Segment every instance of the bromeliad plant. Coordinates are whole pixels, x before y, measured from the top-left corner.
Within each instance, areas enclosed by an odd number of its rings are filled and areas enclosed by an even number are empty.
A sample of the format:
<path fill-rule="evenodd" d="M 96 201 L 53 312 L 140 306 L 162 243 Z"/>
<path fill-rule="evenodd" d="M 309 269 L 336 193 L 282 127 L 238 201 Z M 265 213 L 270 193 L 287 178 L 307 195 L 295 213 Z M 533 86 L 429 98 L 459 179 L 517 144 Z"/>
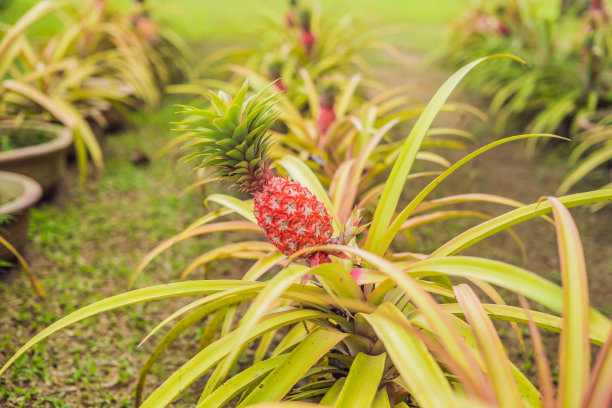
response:
<path fill-rule="evenodd" d="M 251 169 L 243 167 L 275 164 L 278 170 L 303 183 L 332 211 L 336 233 L 343 232 L 335 239 L 346 241 L 357 227 L 356 223 L 360 218 L 371 219 L 384 186 L 380 180 L 393 165 L 402 148 L 402 141 L 381 145 L 381 141 L 398 122 L 402 115 L 408 118 L 421 112 L 421 108 L 393 113 L 392 109 L 406 99 L 395 90 L 375 98 L 372 102 L 383 101 L 380 110 L 388 114 L 381 117 L 381 129 L 370 131 L 375 125 L 378 108 L 372 103 L 366 105 L 363 110 L 368 113 L 363 124 L 354 116 L 350 122 L 362 130 L 357 133 L 350 127 L 342 129 L 348 139 L 340 139 L 340 131 L 334 130 L 336 151 L 335 162 L 328 159 L 318 166 L 308 154 L 314 152 L 306 147 L 300 156 L 304 162 L 293 155 L 287 154 L 291 133 L 283 135 L 272 131 L 274 119 L 283 117 L 283 111 L 274 111 L 274 103 L 284 103 L 276 94 L 268 95 L 266 91 L 274 85 L 270 84 L 245 101 L 246 81 L 233 101 L 226 93 L 211 94 L 211 103 L 217 108 L 214 112 L 186 106 L 180 111 L 198 119 L 175 123 L 185 127 L 178 129 L 190 133 L 187 138 L 197 138 L 192 147 L 209 147 L 207 151 L 197 151 L 191 157 L 203 156 L 208 159 L 205 166 L 226 163 L 216 175 L 237 179 L 240 183 L 252 183 L 248 178 L 257 178 L 259 172 L 267 174 L 255 166 Z M 162 243 L 147 255 L 138 267 L 132 279 L 132 283 L 153 258 L 181 240 L 218 231 L 260 231 L 258 226 L 264 226 L 253 215 L 253 202 L 240 200 L 223 194 L 214 194 L 207 199 L 227 208 L 223 211 L 215 211 L 202 217 L 176 236 Z M 263 257 L 270 260 L 268 268 L 287 261 L 282 254 L 288 255 L 286 250 L 276 251 L 269 243 L 249 241 L 215 249 L 202 255 L 186 268 L 180 279 L 186 278 L 192 271 L 217 259 L 229 257 L 252 259 Z M 458 202 L 485 201 L 512 206 L 523 205 L 515 201 L 492 195 L 463 195 L 425 203 L 414 210 L 414 215 Z M 409 235 L 411 229 L 443 219 L 459 217 L 487 218 L 487 214 L 471 211 L 439 211 L 407 221 L 399 229 Z M 421 143 L 421 147 L 438 146 L 448 143 L 453 147 L 452 140 L 438 139 L 438 135 L 454 133 L 452 129 L 428 129 L 426 137 Z M 418 151 L 415 157 L 449 167 L 450 163 L 433 153 Z M 247 222 L 210 222 L 226 215 L 234 211 L 244 216 Z M 463 163 L 495 145 L 490 145 L 467 157 L 444 173 L 442 179 Z M 266 150 L 261 149 L 253 134 L 245 134 L 245 129 L 256 129 L 258 137 L 265 137 Z M 410 174 L 407 178 L 428 177 L 440 173 L 423 171 Z M 213 175 L 189 187 L 205 185 L 216 179 Z M 267 143 L 269 137 L 275 139 L 268 158 Z M 259 193 L 254 195 L 256 209 L 261 203 Z M 439 109 L 444 110 L 454 109 L 446 102 Z M 261 103 L 256 105 L 253 101 L 263 97 L 267 95 Z M 253 149 L 246 149 L 245 142 L 253 143 Z M 272 243 L 278 243 L 278 237 L 268 237 Z M 455 131 L 457 135 L 470 136 L 466 132 Z M 316 172 L 312 172 L 309 166 L 314 167 Z M 293 231 L 287 231 L 291 238 Z M 390 115 L 397 116 L 389 120 Z"/>
<path fill-rule="evenodd" d="M 563 15 L 559 12 L 557 17 L 542 17 L 544 5 L 514 2 L 510 5 L 503 5 L 508 2 L 488 2 L 468 17 L 472 24 L 463 19 L 458 24 L 445 61 L 460 66 L 474 58 L 501 52 L 519 55 L 527 61 L 530 69 L 514 65 L 500 65 L 483 70 L 482 74 L 470 80 L 470 85 L 491 100 L 491 110 L 498 114 L 498 130 L 507 128 L 518 117 L 528 122 L 527 128 L 534 132 L 575 131 L 598 110 L 612 102 L 606 77 L 612 62 L 607 51 L 612 39 L 609 23 L 604 20 L 595 21 L 590 10 L 579 17 L 572 13 Z M 476 23 L 484 18 L 494 20 L 504 27 L 503 32 L 493 33 Z M 490 10 L 495 5 L 499 7 L 495 10 Z"/>
<path fill-rule="evenodd" d="M 359 190 L 357 198 L 364 198 L 369 190 L 378 186 L 380 176 L 390 169 L 401 147 L 401 141 L 397 141 L 399 134 L 407 128 L 400 124 L 417 117 L 423 110 L 423 105 L 409 94 L 416 88 L 411 86 L 395 88 L 381 93 L 368 101 L 360 102 L 360 98 L 355 95 L 356 90 L 363 79 L 361 75 L 356 75 L 345 81 L 327 85 L 319 90 L 305 71 L 301 71 L 307 90 L 307 112 L 302 111 L 287 97 L 281 96 L 273 108 L 277 110 L 278 120 L 270 130 L 275 142 L 270 150 L 270 158 L 276 163 L 287 155 L 297 156 L 310 167 L 329 192 L 330 197 L 338 190 L 337 186 L 344 184 L 350 172 L 353 185 Z M 421 147 L 424 149 L 417 154 L 419 160 L 432 162 L 443 167 L 450 167 L 450 162 L 440 155 L 428 150 L 433 148 L 465 149 L 466 145 L 461 139 L 469 141 L 474 139 L 470 133 L 454 128 L 431 128 Z M 191 115 L 183 122 L 177 122 L 183 132 L 198 134 L 202 127 L 208 127 L 206 115 L 211 115 L 205 110 L 186 107 L 183 113 Z M 261 94 L 271 96 L 278 82 L 271 84 L 262 76 L 254 74 L 248 83 Z M 473 114 L 482 119 L 487 119 L 483 113 L 465 103 L 449 102 L 442 107 L 443 111 Z M 345 205 L 356 206 L 355 200 L 349 198 Z M 203 179 L 193 186 L 209 183 L 209 179 Z"/>
<path fill-rule="evenodd" d="M 170 86 L 169 91 L 173 93 L 203 95 L 210 89 L 228 90 L 232 84 L 236 91 L 245 77 L 253 79 L 255 76 L 263 78 L 257 82 L 267 83 L 277 80 L 275 88 L 284 91 L 291 103 L 300 111 L 308 108 L 309 86 L 313 84 L 318 85 L 327 78 L 331 78 L 335 81 L 342 81 L 358 73 L 364 76 L 368 87 L 381 90 L 381 85 L 371 78 L 372 67 L 369 61 L 373 59 L 370 55 L 380 55 L 382 51 L 394 48 L 381 40 L 398 29 L 394 27 L 372 28 L 345 13 L 340 17 L 322 9 L 320 4 L 292 3 L 283 21 L 275 16 L 266 16 L 256 27 L 258 40 L 263 33 L 264 38 L 254 46 L 237 47 L 213 53 L 207 57 L 194 68 L 189 83 Z M 360 85 L 356 92 L 363 97 L 364 91 Z M 304 72 L 308 75 L 310 83 L 304 79 Z"/>
<path fill-rule="evenodd" d="M 384 407 L 551 406 L 551 386 L 541 381 L 541 394 L 508 358 L 490 319 L 530 324 L 561 333 L 559 405 L 597 407 L 610 401 L 612 392 L 606 385 L 610 380 L 612 324 L 606 317 L 588 306 L 584 260 L 577 231 L 566 208 L 612 199 L 612 190 L 602 190 L 547 200 L 518 208 L 465 231 L 425 257 L 398 257 L 387 251 L 401 227 L 432 190 L 468 158 L 435 179 L 404 208 L 396 212 L 400 196 L 419 149 L 436 114 L 460 79 L 483 60 L 476 61 L 457 72 L 437 92 L 402 145 L 368 229 L 352 231 L 355 238 L 344 245 L 308 243 L 294 250 L 286 229 L 300 227 L 306 208 L 320 208 L 315 231 L 339 227 L 333 208 L 324 198 L 324 190 L 305 165 L 293 167 L 301 185 L 267 175 L 264 155 L 267 138 L 258 125 L 268 124 L 264 103 L 246 99 L 247 103 L 226 105 L 229 98 L 215 100 L 220 112 L 209 115 L 208 144 L 202 144 L 199 156 L 219 168 L 219 176 L 227 176 L 270 200 L 253 211 L 235 201 L 231 207 L 251 218 L 264 218 L 260 225 L 287 248 L 290 262 L 327 254 L 317 266 L 289 264 L 265 283 L 257 280 L 272 261 L 262 258 L 239 280 L 212 280 L 184 282 L 136 290 L 96 302 L 56 322 L 29 341 L 0 370 L 0 375 L 32 346 L 67 325 L 102 312 L 145 301 L 187 296 L 200 297 L 164 320 L 149 335 L 180 318 L 162 338 L 143 367 L 137 389 L 137 405 L 144 407 L 165 407 L 200 377 L 208 376 L 196 407 L 253 406 L 286 406 Z M 517 266 L 483 258 L 456 255 L 485 237 L 528 219 L 540 217 L 552 211 L 558 236 L 563 288 Z M 197 353 L 140 404 L 147 372 L 171 342 L 191 327 L 206 324 Z M 547 313 L 506 305 L 492 284 L 518 293 L 546 307 Z M 248 347 L 256 347 L 252 361 L 230 377 L 232 368 Z M 589 375 L 589 343 L 604 344 L 593 373 Z M 303 202 L 293 212 L 285 196 L 303 196 Z M 480 288 L 493 302 L 483 304 L 471 288 Z M 501 141 L 496 144 L 536 136 L 525 135 Z M 450 277 L 464 278 L 468 283 L 454 284 Z M 275 190 L 274 184 L 285 185 L 284 191 Z M 240 251 L 260 249 L 253 245 Z M 296 229 L 297 238 L 304 235 Z"/>
<path fill-rule="evenodd" d="M 611 84 L 612 60 L 612 19 L 603 1 L 593 0 L 583 9 L 575 6 L 564 12 L 559 10 L 555 17 L 542 17 L 542 4 L 522 2 L 483 2 L 479 8 L 458 22 L 451 45 L 444 60 L 458 66 L 474 58 L 496 52 L 507 52 L 524 57 L 530 67 L 528 71 L 517 65 L 501 65 L 483 70 L 482 74 L 471 79 L 470 86 L 491 100 L 490 110 L 497 116 L 497 131 L 506 129 L 518 120 L 525 122 L 530 133 L 556 132 L 576 140 L 572 147 L 571 164 L 585 152 L 586 145 L 593 153 L 592 159 L 586 159 L 569 174 L 559 190 L 562 194 L 595 167 L 608 164 L 611 159 L 602 141 L 609 130 L 605 120 L 600 122 L 600 118 L 608 114 L 612 99 Z M 534 156 L 537 139 L 531 139 L 527 145 L 527 156 Z M 583 143 L 585 137 L 590 138 L 589 142 Z"/>
<path fill-rule="evenodd" d="M 87 151 L 97 167 L 102 168 L 102 155 L 99 145 L 91 128 L 87 121 L 84 111 L 95 112 L 101 102 L 112 99 L 121 100 L 126 97 L 122 92 L 109 90 L 106 82 L 102 87 L 89 80 L 103 79 L 94 61 L 80 61 L 73 56 L 55 54 L 59 44 L 51 42 L 45 48 L 37 47 L 24 32 L 28 27 L 46 15 L 58 10 L 63 4 L 45 1 L 39 3 L 22 16 L 13 27 L 5 27 L 0 45 L 0 117 L 27 117 L 60 122 L 75 133 L 75 147 L 82 177 L 84 176 L 87 162 Z"/>
<path fill-rule="evenodd" d="M 101 150 L 92 128 L 92 122 L 105 129 L 107 122 L 105 114 L 112 108 L 124 114 L 128 108 L 137 106 L 154 107 L 159 101 L 163 84 L 176 79 L 176 71 L 180 71 L 184 60 L 182 43 L 177 40 L 170 42 L 169 38 L 174 38 L 160 26 L 154 38 L 144 38 L 133 25 L 132 16 L 108 15 L 106 2 L 97 0 L 89 7 L 74 7 L 63 2 L 44 1 L 37 3 L 11 27 L 0 27 L 3 32 L 0 41 L 0 117 L 25 117 L 60 122 L 75 133 L 75 145 L 81 176 L 85 177 L 88 154 L 96 167 L 101 168 L 103 163 Z M 30 37 L 26 30 L 33 24 L 50 15 L 62 16 L 60 28 L 40 42 Z M 144 11 L 140 10 L 137 15 L 145 19 Z"/>
<path fill-rule="evenodd" d="M 199 112 L 204 120 L 196 124 L 201 129 L 192 136 L 205 140 L 193 143 L 190 147 L 198 149 L 189 158 L 203 158 L 202 167 L 217 167 L 214 176 L 230 179 L 242 190 L 253 196 L 253 211 L 258 224 L 268 239 L 286 256 L 306 247 L 334 243 L 330 241 L 333 231 L 332 220 L 325 207 L 310 191 L 299 184 L 273 174 L 269 156 L 271 137 L 269 129 L 279 113 L 271 113 L 269 103 L 273 96 L 258 102 L 257 98 L 262 94 L 256 94 L 245 100 L 249 88 L 245 84 L 232 101 L 227 94 L 213 95 L 211 100 L 217 112 Z M 186 111 L 194 111 L 193 107 Z"/>
<path fill-rule="evenodd" d="M 270 60 L 278 60 L 305 68 L 313 78 L 317 79 L 323 76 L 338 73 L 349 76 L 359 71 L 367 76 L 371 71 L 371 65 L 368 61 L 369 53 L 379 53 L 393 48 L 380 40 L 397 31 L 397 27 L 374 27 L 356 19 L 347 12 L 335 15 L 329 10 L 323 10 L 321 4 L 314 2 L 291 2 L 284 21 L 273 17 L 266 17 L 264 32 L 271 34 L 263 44 L 260 52 L 253 56 L 252 62 L 248 66 L 261 73 L 268 72 Z"/>
<path fill-rule="evenodd" d="M 595 125 L 590 129 L 577 134 L 573 138 L 575 145 L 571 153 L 568 157 L 568 164 L 572 166 L 572 169 L 559 187 L 558 194 L 565 194 L 582 179 L 598 167 L 603 167 L 612 162 L 612 117 L 608 117 L 601 120 L 601 124 Z M 612 183 L 608 183 L 604 188 L 608 188 L 612 187 Z"/>

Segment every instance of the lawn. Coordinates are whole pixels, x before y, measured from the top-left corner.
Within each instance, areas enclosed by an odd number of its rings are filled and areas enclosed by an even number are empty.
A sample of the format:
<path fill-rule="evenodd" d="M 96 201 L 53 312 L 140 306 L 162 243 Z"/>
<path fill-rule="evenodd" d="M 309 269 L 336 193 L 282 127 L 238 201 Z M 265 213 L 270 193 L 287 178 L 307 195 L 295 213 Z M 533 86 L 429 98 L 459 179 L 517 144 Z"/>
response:
<path fill-rule="evenodd" d="M 202 195 L 197 191 L 179 197 L 183 188 L 193 181 L 191 166 L 178 163 L 175 154 L 157 157 L 157 151 L 171 139 L 167 124 L 174 118 L 174 106 L 169 100 L 158 112 L 147 114 L 134 114 L 132 127 L 117 135 L 109 135 L 105 144 L 107 159 L 104 174 L 81 189 L 73 176 L 68 178 L 54 197 L 34 210 L 32 215 L 31 242 L 26 256 L 49 296 L 45 302 L 32 296 L 31 288 L 17 269 L 5 270 L 0 281 L 0 291 L 3 301 L 0 307 L 1 359 L 5 359 L 15 351 L 15 347 L 52 322 L 81 306 L 125 290 L 129 278 L 143 255 L 160 241 L 178 232 L 204 211 Z M 133 407 L 130 394 L 139 361 L 148 348 L 135 349 L 144 332 L 156 319 L 161 318 L 172 303 L 163 303 L 108 314 L 76 326 L 64 336 L 58 336 L 36 348 L 33 356 L 20 360 L 10 373 L 1 379 L 0 404 L 4 407 L 85 407 Z M 138 282 L 139 286 L 172 281 L 185 263 L 204 250 L 213 248 L 218 242 L 214 237 L 206 241 L 192 240 L 165 255 L 147 269 Z M 134 165 L 130 159 L 139 151 L 152 159 L 150 165 Z M 180 356 L 168 360 L 170 366 L 180 363 Z M 163 378 L 165 367 L 155 374 Z"/>

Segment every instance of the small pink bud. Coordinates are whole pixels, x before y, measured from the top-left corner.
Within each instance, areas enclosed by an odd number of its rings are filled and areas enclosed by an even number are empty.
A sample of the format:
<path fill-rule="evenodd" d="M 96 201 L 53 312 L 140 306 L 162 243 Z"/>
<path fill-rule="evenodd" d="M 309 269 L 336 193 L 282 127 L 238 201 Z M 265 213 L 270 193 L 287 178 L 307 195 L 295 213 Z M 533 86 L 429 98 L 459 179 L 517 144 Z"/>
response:
<path fill-rule="evenodd" d="M 321 264 L 328 263 L 332 262 L 327 253 L 320 251 L 318 251 L 312 256 L 310 260 L 310 264 L 311 268 L 313 268 Z"/>
<path fill-rule="evenodd" d="M 276 88 L 280 91 L 286 91 L 286 88 L 282 81 L 282 80 L 279 79 L 275 84 Z"/>
<path fill-rule="evenodd" d="M 301 36 L 301 44 L 306 51 L 310 54 L 314 45 L 315 39 L 314 35 L 308 30 L 303 30 Z"/>
<path fill-rule="evenodd" d="M 295 23 L 293 15 L 294 14 L 290 11 L 286 13 L 285 18 L 285 22 L 286 24 L 289 28 L 294 27 Z"/>
<path fill-rule="evenodd" d="M 361 268 L 355 268 L 350 271 L 350 273 L 351 275 L 358 285 L 361 285 L 365 283 L 366 282 L 362 282 L 362 277 L 364 273 L 364 270 Z"/>
<path fill-rule="evenodd" d="M 326 136 L 328 130 L 331 125 L 336 119 L 336 115 L 334 111 L 333 106 L 326 106 L 321 104 L 319 115 L 317 122 L 318 129 L 322 138 Z"/>

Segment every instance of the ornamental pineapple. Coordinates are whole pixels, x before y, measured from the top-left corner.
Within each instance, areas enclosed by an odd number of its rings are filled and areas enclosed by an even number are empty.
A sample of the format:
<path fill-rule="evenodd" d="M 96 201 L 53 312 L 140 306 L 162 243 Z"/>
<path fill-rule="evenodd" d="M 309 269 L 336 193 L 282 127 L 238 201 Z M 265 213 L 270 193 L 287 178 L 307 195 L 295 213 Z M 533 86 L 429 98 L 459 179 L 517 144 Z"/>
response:
<path fill-rule="evenodd" d="M 187 158 L 202 158 L 201 167 L 215 167 L 214 176 L 232 180 L 240 189 L 253 195 L 255 217 L 267 239 L 285 255 L 290 255 L 301 249 L 338 241 L 333 239 L 332 219 L 325 207 L 307 188 L 296 182 L 274 175 L 271 169 L 268 156 L 271 140 L 269 130 L 279 113 L 270 110 L 276 94 L 257 102 L 267 88 L 247 99 L 246 95 L 248 87 L 246 81 L 234 98 L 222 92 L 217 95 L 211 92 L 211 101 L 216 110 L 214 113 L 186 106 L 183 112 L 203 117 L 202 122 L 183 122 L 191 127 L 195 132 L 194 136 L 205 140 L 191 144 L 198 149 Z M 299 260 L 315 263 L 326 262 L 326 254 L 311 254 Z"/>
<path fill-rule="evenodd" d="M 305 9 L 300 12 L 299 16 L 301 28 L 300 41 L 301 45 L 309 56 L 311 56 L 315 41 L 315 37 L 311 30 L 311 14 L 310 10 Z"/>
<path fill-rule="evenodd" d="M 321 93 L 319 114 L 317 120 L 317 126 L 321 139 L 325 139 L 327 135 L 327 131 L 336 119 L 336 114 L 334 108 L 335 100 L 335 96 L 337 92 L 337 88 L 332 85 L 326 85 Z"/>

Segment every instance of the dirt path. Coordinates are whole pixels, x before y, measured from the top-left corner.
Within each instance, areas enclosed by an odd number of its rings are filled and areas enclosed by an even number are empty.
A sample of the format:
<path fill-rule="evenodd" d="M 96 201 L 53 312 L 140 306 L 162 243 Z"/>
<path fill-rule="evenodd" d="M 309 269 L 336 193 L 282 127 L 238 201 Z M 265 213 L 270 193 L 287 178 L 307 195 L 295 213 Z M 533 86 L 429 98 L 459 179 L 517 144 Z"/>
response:
<path fill-rule="evenodd" d="M 537 157 L 532 160 L 525 159 L 525 143 L 520 141 L 506 144 L 487 152 L 466 165 L 442 183 L 433 195 L 437 197 L 469 193 L 485 193 L 505 196 L 528 204 L 537 201 L 541 196 L 554 195 L 566 172 L 562 157 L 553 149 L 541 149 Z M 591 300 L 593 305 L 608 315 L 612 317 L 612 205 L 593 214 L 587 207 L 570 209 L 580 232 L 586 256 Z M 555 232 L 553 226 L 541 220 L 531 220 L 514 228 L 524 242 L 527 250 L 527 261 L 523 264 L 519 249 L 507 234 L 498 234 L 481 241 L 464 253 L 470 255 L 487 256 L 520 265 L 558 283 L 560 279 Z M 413 84 L 421 87 L 414 94 L 426 102 L 450 74 L 429 64 L 423 56 L 418 54 L 406 54 L 394 65 L 379 69 L 378 74 L 391 86 Z M 472 117 L 461 117 L 442 113 L 433 126 L 450 126 L 475 132 L 478 137 L 477 143 L 467 148 L 471 151 L 501 137 L 493 134 L 490 123 L 485 125 Z M 460 89 L 451 96 L 450 101 L 467 101 L 486 112 L 486 104 Z M 574 187 L 572 193 L 597 189 L 599 185 L 586 182 Z M 464 156 L 466 152 L 452 151 L 440 152 L 452 162 Z M 491 206 L 479 206 L 493 215 L 504 213 L 504 208 Z M 421 235 L 425 244 L 431 244 L 439 238 Z M 440 227 L 458 228 L 447 223 L 440 223 Z M 479 74 L 476 67 L 472 75 Z M 406 76 L 405 72 L 418 73 Z"/>

